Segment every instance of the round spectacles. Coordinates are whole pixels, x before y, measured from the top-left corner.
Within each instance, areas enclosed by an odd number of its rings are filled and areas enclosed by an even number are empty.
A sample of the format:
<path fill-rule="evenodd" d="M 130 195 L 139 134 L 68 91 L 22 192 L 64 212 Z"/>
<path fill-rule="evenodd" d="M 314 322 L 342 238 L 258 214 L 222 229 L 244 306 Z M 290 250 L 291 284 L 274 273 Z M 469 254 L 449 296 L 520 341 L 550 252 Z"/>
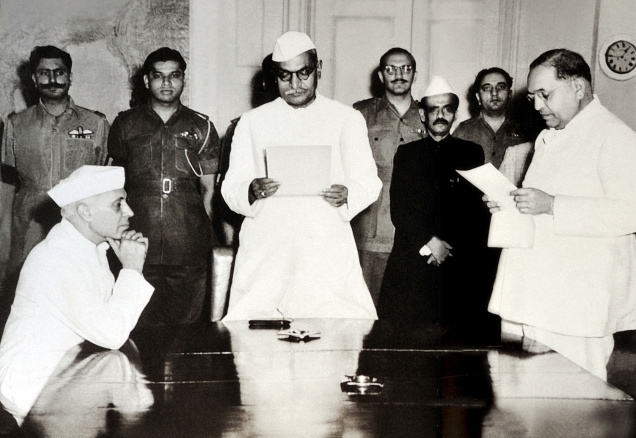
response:
<path fill-rule="evenodd" d="M 543 102 L 547 104 L 550 98 L 556 90 L 557 90 L 570 83 L 574 79 L 571 79 L 565 82 L 564 82 L 558 86 L 547 92 L 544 90 L 540 90 L 535 93 L 527 93 L 526 97 L 529 102 L 534 103 L 535 101 L 535 97 L 539 97 Z"/>
<path fill-rule="evenodd" d="M 296 71 L 290 71 L 280 68 L 276 68 L 274 72 L 279 79 L 284 82 L 290 82 L 293 74 L 294 76 L 294 73 L 299 80 L 307 80 L 316 68 L 316 65 L 308 66 Z"/>
<path fill-rule="evenodd" d="M 393 65 L 386 65 L 385 67 L 384 65 L 384 70 L 387 74 L 391 76 L 396 74 L 397 70 L 399 70 L 404 74 L 410 74 L 413 70 L 413 66 L 411 65 L 403 65 L 399 66 Z"/>

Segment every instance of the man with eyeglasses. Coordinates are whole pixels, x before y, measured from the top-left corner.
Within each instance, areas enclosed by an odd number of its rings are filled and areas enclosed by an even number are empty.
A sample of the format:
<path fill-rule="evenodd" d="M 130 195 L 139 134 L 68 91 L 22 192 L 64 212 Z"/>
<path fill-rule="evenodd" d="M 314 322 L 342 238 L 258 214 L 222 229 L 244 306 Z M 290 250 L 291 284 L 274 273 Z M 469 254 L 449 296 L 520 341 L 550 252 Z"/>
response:
<path fill-rule="evenodd" d="M 532 62 L 528 78 L 528 97 L 547 125 L 535 142 L 535 153 L 521 188 L 511 192 L 519 212 L 533 216 L 535 227 L 533 248 L 508 248 L 503 250 L 489 310 L 503 317 L 502 335 L 537 341 L 567 357 L 606 381 L 606 365 L 614 348 L 613 332 L 636 329 L 636 246 L 636 171 L 636 133 L 603 106 L 593 93 L 590 68 L 581 55 L 566 49 L 556 49 L 545 52 Z M 501 203 L 484 197 L 494 215 L 502 208 Z"/>
<path fill-rule="evenodd" d="M 304 33 L 290 31 L 277 38 L 272 57 L 280 98 L 245 113 L 238 123 L 233 139 L 229 168 L 221 191 L 230 208 L 245 217 L 241 230 L 230 295 L 228 312 L 224 320 L 242 320 L 260 318 L 350 318 L 373 319 L 377 317 L 374 305 L 362 275 L 350 222 L 351 218 L 377 199 L 381 186 L 368 141 L 365 123 L 361 114 L 351 108 L 318 94 L 316 90 L 322 71 L 322 63 L 310 38 Z M 293 146 L 299 150 L 311 146 L 331 146 L 331 185 L 315 193 L 284 197 L 277 191 L 287 183 L 267 177 L 265 150 L 271 146 Z"/>
<path fill-rule="evenodd" d="M 378 77 L 384 88 L 383 96 L 356 102 L 353 106 L 363 114 L 367 124 L 369 141 L 383 186 L 379 199 L 358 215 L 352 222 L 364 277 L 375 303 L 377 302 L 386 264 L 393 245 L 395 229 L 391 221 L 389 209 L 389 190 L 393 168 L 393 158 L 399 146 L 425 137 L 425 129 L 419 115 L 419 108 L 411 93 L 411 88 L 417 77 L 416 62 L 412 54 L 403 48 L 393 47 L 381 56 Z"/>
<path fill-rule="evenodd" d="M 474 142 L 483 147 L 486 162 L 491 162 L 496 168 L 500 167 L 505 152 L 508 147 L 526 142 L 522 133 L 520 124 L 511 117 L 509 107 L 512 96 L 512 89 L 513 78 L 504 70 L 498 67 L 491 67 L 480 71 L 476 76 L 475 80 L 469 90 L 469 95 L 475 97 L 479 112 L 476 116 L 461 122 L 453 134 L 456 137 Z"/>
<path fill-rule="evenodd" d="M 9 114 L 5 124 L 1 155 L 2 163 L 15 169 L 21 180 L 13 204 L 10 259 L 8 265 L 6 290 L 11 294 L 21 266 L 29 251 L 45 237 L 53 225 L 60 221 L 60 208 L 47 196 L 47 191 L 82 165 L 103 164 L 107 153 L 107 138 L 109 125 L 104 114 L 78 106 L 68 94 L 72 81 L 72 58 L 68 53 L 54 46 L 37 46 L 30 54 L 29 65 L 39 98 L 38 103 L 18 113 Z"/>
<path fill-rule="evenodd" d="M 140 319 L 139 326 L 153 326 L 191 323 L 200 319 L 207 286 L 209 259 L 212 246 L 219 243 L 212 229 L 212 200 L 219 156 L 219 137 L 208 117 L 182 105 L 180 98 L 184 88 L 186 63 L 179 51 L 163 46 L 149 54 L 142 67 L 144 84 L 149 93 L 148 102 L 119 114 L 113 123 L 109 137 L 109 164 L 122 166 L 126 169 L 128 202 L 136 214 L 131 219 L 131 226 L 146 235 L 151 243 L 144 268 L 144 275 L 155 288 L 155 293 Z"/>
<path fill-rule="evenodd" d="M 450 134 L 460 100 L 447 81 L 435 75 L 420 102 L 420 114 L 428 132 L 428 137 L 399 147 L 395 156 L 391 188 L 391 218 L 396 228 L 394 245 L 387 264 L 379 300 L 378 311 L 380 318 L 437 325 L 443 324 L 448 331 L 447 336 L 455 341 L 485 341 L 488 294 L 483 281 L 482 264 L 488 230 L 488 213 L 482 203 L 480 193 L 455 171 L 472 169 L 485 163 L 481 146 L 455 137 Z"/>

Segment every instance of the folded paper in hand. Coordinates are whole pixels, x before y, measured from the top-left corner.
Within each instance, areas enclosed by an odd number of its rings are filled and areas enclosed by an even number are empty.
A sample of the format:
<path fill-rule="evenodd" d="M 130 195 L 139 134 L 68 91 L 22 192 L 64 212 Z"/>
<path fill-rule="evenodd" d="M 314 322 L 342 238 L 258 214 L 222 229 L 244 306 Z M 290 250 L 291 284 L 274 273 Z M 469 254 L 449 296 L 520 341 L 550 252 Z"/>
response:
<path fill-rule="evenodd" d="M 535 229 L 533 215 L 521 213 L 516 206 L 514 199 L 509 193 L 518 188 L 512 183 L 489 162 L 476 168 L 466 171 L 457 170 L 458 173 L 484 193 L 490 198 L 502 204 L 502 209 L 492 215 L 487 246 L 506 248 L 510 247 L 529 248 L 533 246 Z"/>
<path fill-rule="evenodd" d="M 331 145 L 310 145 L 306 146 L 271 146 L 266 148 L 265 154 L 267 177 L 278 180 L 281 184 L 274 196 L 320 195 L 321 191 L 331 186 Z"/>

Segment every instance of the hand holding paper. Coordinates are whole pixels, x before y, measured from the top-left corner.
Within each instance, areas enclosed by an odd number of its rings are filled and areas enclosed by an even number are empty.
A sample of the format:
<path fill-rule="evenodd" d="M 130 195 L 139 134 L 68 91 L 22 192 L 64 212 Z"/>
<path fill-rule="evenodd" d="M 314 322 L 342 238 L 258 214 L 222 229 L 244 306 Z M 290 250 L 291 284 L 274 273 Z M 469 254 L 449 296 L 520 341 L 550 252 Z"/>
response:
<path fill-rule="evenodd" d="M 532 247 L 534 238 L 534 217 L 530 214 L 524 214 L 517 208 L 514 196 L 510 194 L 519 190 L 509 180 L 489 163 L 467 171 L 456 171 L 488 196 L 488 206 L 493 214 L 490 227 L 488 242 L 489 247 L 520 247 L 525 248 Z M 519 189 L 524 191 L 533 189 Z"/>

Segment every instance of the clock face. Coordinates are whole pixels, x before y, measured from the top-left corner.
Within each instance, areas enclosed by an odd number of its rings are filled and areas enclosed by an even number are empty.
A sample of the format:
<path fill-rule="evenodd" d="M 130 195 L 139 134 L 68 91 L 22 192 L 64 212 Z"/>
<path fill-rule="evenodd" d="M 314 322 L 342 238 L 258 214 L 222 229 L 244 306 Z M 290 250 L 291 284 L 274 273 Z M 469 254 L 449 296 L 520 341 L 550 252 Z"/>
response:
<path fill-rule="evenodd" d="M 608 69 L 612 72 L 618 75 L 627 75 L 636 69 L 636 47 L 631 43 L 625 40 L 618 40 L 609 45 L 605 52 L 605 62 Z"/>

